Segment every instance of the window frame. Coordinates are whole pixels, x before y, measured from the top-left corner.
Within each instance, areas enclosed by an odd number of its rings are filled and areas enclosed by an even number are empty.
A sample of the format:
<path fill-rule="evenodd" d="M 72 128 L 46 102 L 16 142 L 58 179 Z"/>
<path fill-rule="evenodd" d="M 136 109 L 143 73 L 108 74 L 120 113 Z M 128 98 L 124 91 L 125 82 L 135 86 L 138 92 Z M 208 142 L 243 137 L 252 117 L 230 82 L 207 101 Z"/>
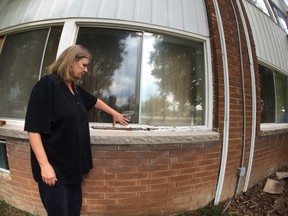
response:
<path fill-rule="evenodd" d="M 4 163 L 4 167 L 0 167 L 0 171 L 2 171 L 8 173 L 10 172 L 9 169 L 10 171 L 8 159 L 7 150 L 6 140 L 2 139 L 0 139 L 0 155 L 3 155 L 3 158 L 2 159 Z"/>
<path fill-rule="evenodd" d="M 272 11 L 278 25 L 287 33 L 288 33 L 288 16 L 284 14 L 282 10 L 273 2 L 270 0 L 269 1 L 270 6 L 272 9 Z M 284 20 L 286 27 L 281 24 L 282 20 L 283 22 Z M 280 13 L 281 15 L 281 16 L 279 15 Z"/>
<path fill-rule="evenodd" d="M 267 64 L 263 62 L 258 62 L 258 65 L 262 65 L 261 66 L 266 68 L 269 70 L 271 70 L 273 79 L 274 90 L 273 94 L 275 95 L 274 104 L 275 108 L 274 113 L 274 122 L 270 122 L 262 123 L 260 118 L 260 129 L 264 131 L 266 130 L 270 130 L 288 128 L 288 122 L 286 123 L 277 122 L 277 115 L 278 117 L 277 110 L 277 89 L 275 77 L 276 76 L 275 73 L 277 73 L 286 76 L 286 77 L 288 81 L 288 74 L 284 72 L 280 72 L 280 71 Z M 288 83 L 287 85 L 287 90 L 288 88 Z M 259 69 L 259 73 L 261 73 L 260 71 Z M 262 102 L 262 97 L 261 100 Z M 261 80 L 260 81 L 261 83 Z M 261 95 L 260 96 L 261 98 Z M 262 104 L 261 105 L 262 107 Z"/>
<path fill-rule="evenodd" d="M 212 130 L 212 126 L 213 98 L 213 90 L 212 75 L 211 54 L 210 38 L 201 36 L 198 35 L 164 27 L 158 28 L 155 26 L 147 24 L 141 24 L 138 26 L 133 26 L 136 24 L 129 24 L 128 26 L 126 22 L 122 24 L 114 25 L 110 23 L 104 24 L 91 23 L 89 19 L 87 21 L 79 20 L 75 20 L 75 24 L 74 26 L 69 23 L 69 31 L 76 33 L 70 36 L 73 42 L 69 45 L 72 45 L 76 43 L 78 32 L 81 27 L 103 28 L 129 31 L 140 32 L 144 35 L 145 32 L 158 34 L 162 34 L 180 39 L 192 40 L 198 42 L 202 42 L 203 46 L 205 71 L 205 83 L 204 81 L 205 89 L 205 116 L 204 125 L 186 126 L 151 126 L 136 124 L 130 124 L 130 128 L 137 130 L 144 130 L 148 129 L 157 130 L 165 129 L 184 130 L 188 129 L 197 130 Z M 90 125 L 95 128 L 106 128 L 106 125 L 109 129 L 110 123 L 103 123 L 89 122 Z M 143 68 L 143 62 L 141 62 L 141 75 Z M 60 39 L 59 47 L 65 48 L 62 45 Z M 65 24 L 63 30 L 64 32 Z M 142 52 L 144 50 L 142 47 Z M 140 60 L 143 61 L 143 58 Z"/>
<path fill-rule="evenodd" d="M 5 41 L 6 35 L 1 36 L 3 35 L 1 35 L 0 38 L 0 53 L 1 55 L 2 48 Z"/>

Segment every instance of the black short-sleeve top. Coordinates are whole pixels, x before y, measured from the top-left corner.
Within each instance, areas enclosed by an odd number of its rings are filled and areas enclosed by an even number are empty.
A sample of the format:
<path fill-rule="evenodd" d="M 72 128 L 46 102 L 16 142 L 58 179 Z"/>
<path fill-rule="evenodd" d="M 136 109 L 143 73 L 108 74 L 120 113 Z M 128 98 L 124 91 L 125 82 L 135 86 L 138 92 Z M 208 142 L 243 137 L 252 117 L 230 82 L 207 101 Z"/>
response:
<path fill-rule="evenodd" d="M 79 86 L 73 86 L 74 96 L 70 91 L 67 85 L 55 74 L 49 74 L 39 80 L 32 90 L 28 105 L 25 122 L 24 130 L 30 132 L 35 132 L 40 133 L 43 145 L 49 161 L 55 171 L 58 185 L 63 185 L 79 183 L 83 180 L 83 175 L 88 173 L 93 166 L 92 161 L 90 139 L 88 119 L 88 110 L 95 106 L 97 98 L 89 93 Z M 40 167 L 33 151 L 31 149 L 31 161 L 33 176 L 36 182 L 41 182 L 42 180 Z"/>

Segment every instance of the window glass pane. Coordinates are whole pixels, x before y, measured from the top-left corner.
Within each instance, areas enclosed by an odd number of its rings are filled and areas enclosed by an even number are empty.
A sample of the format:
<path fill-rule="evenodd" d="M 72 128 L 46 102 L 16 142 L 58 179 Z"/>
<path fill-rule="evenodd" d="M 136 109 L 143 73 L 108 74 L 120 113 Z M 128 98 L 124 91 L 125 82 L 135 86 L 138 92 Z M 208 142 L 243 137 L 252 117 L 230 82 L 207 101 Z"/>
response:
<path fill-rule="evenodd" d="M 48 29 L 43 30 L 39 30 L 15 34 L 7 36 L 0 55 L 0 93 L 1 103 L 0 110 L 1 116 L 16 118 L 24 118 L 26 113 L 26 109 L 31 90 L 38 79 L 41 63 L 43 50 L 45 45 Z"/>
<path fill-rule="evenodd" d="M 288 106 L 288 91 L 287 76 L 284 75 L 277 72 L 275 72 L 275 76 L 276 94 L 276 123 L 288 123 L 288 115 L 287 110 Z"/>
<path fill-rule="evenodd" d="M 273 10 L 278 22 L 278 23 L 281 27 L 283 29 L 288 33 L 288 18 L 286 17 L 285 16 L 278 8 L 273 5 L 272 6 Z"/>
<path fill-rule="evenodd" d="M 261 65 L 259 65 L 260 74 L 261 90 L 261 123 L 275 123 L 275 95 L 274 84 L 273 71 Z"/>
<path fill-rule="evenodd" d="M 5 169 L 9 170 L 7 169 L 9 169 L 7 157 L 6 146 L 6 141 L 2 139 L 0 139 L 0 168 Z"/>
<path fill-rule="evenodd" d="M 256 6 L 261 10 L 268 15 L 269 15 L 268 9 L 267 8 L 264 2 L 264 0 L 249 0 L 250 2 Z"/>
<path fill-rule="evenodd" d="M 92 58 L 89 67 L 89 72 L 84 75 L 82 81 L 81 85 L 91 93 L 103 100 L 114 109 L 122 113 L 127 113 L 131 114 L 131 123 L 138 123 L 139 97 L 139 77 L 141 58 L 141 34 L 136 32 L 130 32 L 122 30 L 103 29 L 95 28 L 86 28 L 84 27 L 79 29 L 79 31 L 76 43 L 84 46 L 91 52 Z M 112 122 L 111 116 L 96 109 L 90 111 L 89 121 L 105 122 Z"/>
<path fill-rule="evenodd" d="M 204 125 L 205 119 L 205 71 L 203 43 L 181 39 L 177 39 L 173 37 L 156 34 L 150 34 L 146 33 L 144 37 L 143 52 L 143 64 L 141 78 L 141 124 L 156 125 L 179 126 Z"/>

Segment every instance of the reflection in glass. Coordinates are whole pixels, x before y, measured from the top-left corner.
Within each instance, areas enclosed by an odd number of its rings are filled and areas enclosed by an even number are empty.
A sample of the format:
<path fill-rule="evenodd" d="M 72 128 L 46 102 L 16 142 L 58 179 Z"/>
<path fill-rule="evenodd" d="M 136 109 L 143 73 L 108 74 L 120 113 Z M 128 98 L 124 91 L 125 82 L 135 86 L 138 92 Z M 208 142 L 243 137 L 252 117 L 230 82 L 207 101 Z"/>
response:
<path fill-rule="evenodd" d="M 141 58 L 141 34 L 134 32 L 130 32 L 122 30 L 117 30 L 93 28 L 89 28 L 81 27 L 79 31 L 76 43 L 85 46 L 92 54 L 92 58 L 89 67 L 89 73 L 85 74 L 83 77 L 81 85 L 91 93 L 103 100 L 114 109 L 122 113 L 126 113 L 131 115 L 131 123 L 138 123 L 139 116 L 138 112 L 139 108 L 139 77 Z M 111 116 L 98 110 L 95 109 L 90 111 L 89 121 L 106 122 L 112 122 Z"/>
<path fill-rule="evenodd" d="M 261 92 L 261 123 L 274 123 L 275 121 L 275 94 L 274 85 L 273 70 L 267 68 L 261 65 L 259 65 L 260 76 Z"/>
<path fill-rule="evenodd" d="M 141 116 L 140 118 L 141 124 L 169 126 L 177 126 L 204 125 L 205 115 L 205 71 L 203 43 L 190 41 L 157 34 L 151 34 L 145 33 L 143 43 L 143 62 L 141 78 Z"/>
<path fill-rule="evenodd" d="M 281 28 L 285 30 L 287 34 L 288 32 L 288 19 L 286 15 L 285 17 L 285 14 L 279 10 L 274 4 L 270 5 L 272 6 L 274 13 L 277 19 L 278 24 L 282 27 Z"/>
<path fill-rule="evenodd" d="M 265 0 L 249 0 L 249 1 L 265 13 L 269 16 L 269 13 L 264 1 Z"/>
<path fill-rule="evenodd" d="M 275 79 L 276 91 L 276 123 L 288 123 L 288 109 L 287 111 L 288 105 L 288 80 L 287 76 L 284 75 L 277 72 L 275 72 L 274 75 Z"/>
<path fill-rule="evenodd" d="M 26 110 L 28 101 L 32 88 L 38 79 L 41 65 L 42 55 L 48 32 L 48 28 L 43 30 L 39 30 L 9 35 L 6 38 L 0 56 L 0 93 L 1 103 L 0 112 L 2 116 L 13 118 L 25 118 Z"/>

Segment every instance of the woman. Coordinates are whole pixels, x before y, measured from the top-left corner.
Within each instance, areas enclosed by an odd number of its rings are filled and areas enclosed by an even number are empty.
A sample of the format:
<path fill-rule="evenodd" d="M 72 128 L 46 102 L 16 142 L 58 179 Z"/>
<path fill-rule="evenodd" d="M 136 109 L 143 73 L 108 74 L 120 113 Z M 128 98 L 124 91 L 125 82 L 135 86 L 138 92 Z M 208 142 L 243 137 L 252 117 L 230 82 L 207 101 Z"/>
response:
<path fill-rule="evenodd" d="M 24 130 L 28 131 L 28 135 L 32 150 L 31 153 L 31 161 L 33 176 L 36 182 L 38 182 L 40 196 L 44 206 L 49 216 L 79 216 L 82 204 L 82 198 L 81 183 L 83 179 L 83 175 L 87 174 L 92 167 L 92 161 L 89 130 L 88 119 L 88 110 L 95 107 L 111 115 L 113 119 L 113 126 L 117 122 L 124 126 L 128 125 L 128 121 L 123 114 L 119 113 L 94 96 L 87 92 L 75 83 L 83 74 L 87 72 L 87 68 L 91 55 L 85 48 L 79 45 L 75 45 L 66 49 L 59 57 L 49 68 L 49 74 L 40 79 L 32 90 L 28 106 Z"/>

